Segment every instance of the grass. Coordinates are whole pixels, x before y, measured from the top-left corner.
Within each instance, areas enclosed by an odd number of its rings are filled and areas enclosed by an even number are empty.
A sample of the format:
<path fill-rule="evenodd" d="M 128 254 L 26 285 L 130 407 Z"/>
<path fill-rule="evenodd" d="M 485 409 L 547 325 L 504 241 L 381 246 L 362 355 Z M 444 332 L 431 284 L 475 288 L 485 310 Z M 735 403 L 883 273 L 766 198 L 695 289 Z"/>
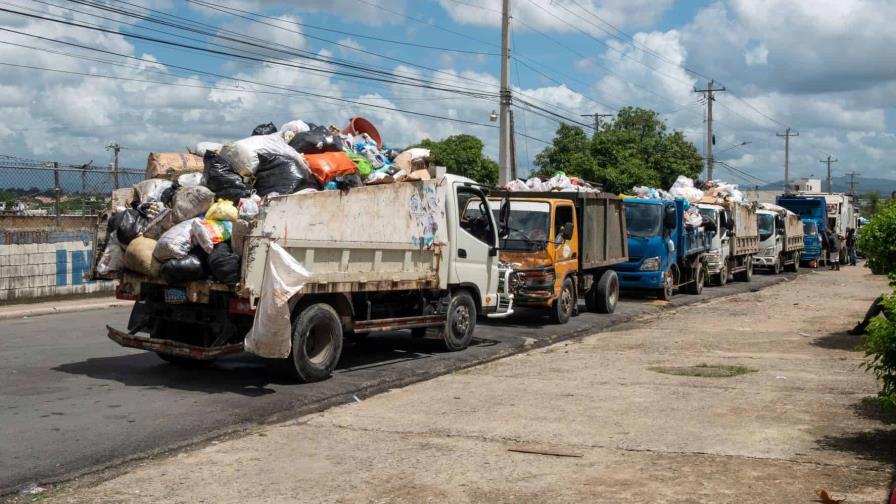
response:
<path fill-rule="evenodd" d="M 658 366 L 648 367 L 649 370 L 660 373 L 680 376 L 703 377 L 714 378 L 731 377 L 759 371 L 758 370 L 743 366 L 735 365 L 713 365 L 703 363 L 693 366 Z"/>

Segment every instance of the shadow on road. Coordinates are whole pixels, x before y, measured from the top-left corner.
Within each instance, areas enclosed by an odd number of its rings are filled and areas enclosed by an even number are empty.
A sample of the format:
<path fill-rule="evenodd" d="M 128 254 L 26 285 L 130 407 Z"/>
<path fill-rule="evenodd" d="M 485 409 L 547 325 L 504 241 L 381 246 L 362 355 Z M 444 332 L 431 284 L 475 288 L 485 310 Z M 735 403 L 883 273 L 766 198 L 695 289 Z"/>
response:
<path fill-rule="evenodd" d="M 821 449 L 850 453 L 861 459 L 891 465 L 896 464 L 896 430 L 881 428 L 868 431 L 864 431 L 840 435 L 830 435 L 820 438 L 816 442 Z"/>
<path fill-rule="evenodd" d="M 861 336 L 848 334 L 844 331 L 833 332 L 815 339 L 811 343 L 812 345 L 822 348 L 836 350 L 860 351 L 859 346 L 864 342 Z"/>

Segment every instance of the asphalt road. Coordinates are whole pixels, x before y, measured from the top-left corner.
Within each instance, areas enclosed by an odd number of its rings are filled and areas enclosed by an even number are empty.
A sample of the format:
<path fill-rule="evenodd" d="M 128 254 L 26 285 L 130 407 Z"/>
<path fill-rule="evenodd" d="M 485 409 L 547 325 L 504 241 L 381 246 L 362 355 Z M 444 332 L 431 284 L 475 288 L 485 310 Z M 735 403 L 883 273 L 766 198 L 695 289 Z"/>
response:
<path fill-rule="evenodd" d="M 596 332 L 642 314 L 667 308 L 649 300 L 625 297 L 613 316 L 584 313 L 562 326 L 552 325 L 541 312 L 525 311 L 501 322 L 481 320 L 472 346 L 463 352 L 445 353 L 437 340 L 412 340 L 408 332 L 372 336 L 359 344 L 347 344 L 338 370 L 331 379 L 315 384 L 295 384 L 270 373 L 260 359 L 246 354 L 223 359 L 203 370 L 183 370 L 165 363 L 153 354 L 119 347 L 105 337 L 104 325 L 125 328 L 130 309 L 119 308 L 0 321 L 0 439 L 0 496 L 31 482 L 51 483 L 239 429 L 248 424 L 295 418 L 304 414 L 375 393 L 563 339 Z M 732 283 L 724 287 L 706 288 L 701 296 L 676 295 L 670 306 L 679 306 L 709 298 L 754 290 L 788 277 L 755 276 L 752 284 Z"/>

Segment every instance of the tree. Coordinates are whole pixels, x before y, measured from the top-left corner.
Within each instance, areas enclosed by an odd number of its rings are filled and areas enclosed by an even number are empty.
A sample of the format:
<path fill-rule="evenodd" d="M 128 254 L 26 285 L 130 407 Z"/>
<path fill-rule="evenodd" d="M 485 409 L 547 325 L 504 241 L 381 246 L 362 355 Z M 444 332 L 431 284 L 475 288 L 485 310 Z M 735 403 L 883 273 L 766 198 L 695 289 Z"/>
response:
<path fill-rule="evenodd" d="M 863 213 L 867 214 L 869 217 L 874 215 L 880 210 L 881 204 L 881 194 L 877 191 L 872 191 L 867 193 L 859 199 L 864 203 Z"/>
<path fill-rule="evenodd" d="M 494 185 L 498 180 L 498 164 L 492 160 L 483 155 L 482 151 L 484 146 L 481 140 L 471 135 L 463 134 L 450 136 L 440 141 L 435 141 L 428 139 L 423 139 L 416 147 L 430 148 L 433 164 L 441 166 L 445 166 L 448 172 L 470 178 L 480 183 Z"/>
<path fill-rule="evenodd" d="M 610 192 L 626 192 L 638 184 L 668 189 L 680 174 L 694 179 L 702 171 L 702 160 L 695 146 L 689 142 L 680 131 L 667 132 L 666 124 L 655 111 L 634 107 L 624 107 L 617 115 L 614 121 L 605 124 L 590 140 L 581 128 L 564 124 L 558 128 L 553 143 L 536 156 L 535 163 L 540 169 L 535 173 L 545 177 L 559 171 L 588 180 L 599 182 Z"/>

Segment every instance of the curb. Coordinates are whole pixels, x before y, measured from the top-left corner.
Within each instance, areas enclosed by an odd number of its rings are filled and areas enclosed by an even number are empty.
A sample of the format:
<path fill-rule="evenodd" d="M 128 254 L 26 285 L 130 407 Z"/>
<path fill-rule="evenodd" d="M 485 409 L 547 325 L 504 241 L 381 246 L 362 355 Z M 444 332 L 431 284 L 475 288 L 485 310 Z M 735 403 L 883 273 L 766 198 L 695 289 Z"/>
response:
<path fill-rule="evenodd" d="M 0 320 L 4 320 L 39 316 L 57 314 L 96 310 L 107 308 L 114 308 L 128 306 L 134 301 L 104 300 L 100 301 L 78 305 L 55 307 L 22 308 L 15 310 L 0 312 Z"/>

